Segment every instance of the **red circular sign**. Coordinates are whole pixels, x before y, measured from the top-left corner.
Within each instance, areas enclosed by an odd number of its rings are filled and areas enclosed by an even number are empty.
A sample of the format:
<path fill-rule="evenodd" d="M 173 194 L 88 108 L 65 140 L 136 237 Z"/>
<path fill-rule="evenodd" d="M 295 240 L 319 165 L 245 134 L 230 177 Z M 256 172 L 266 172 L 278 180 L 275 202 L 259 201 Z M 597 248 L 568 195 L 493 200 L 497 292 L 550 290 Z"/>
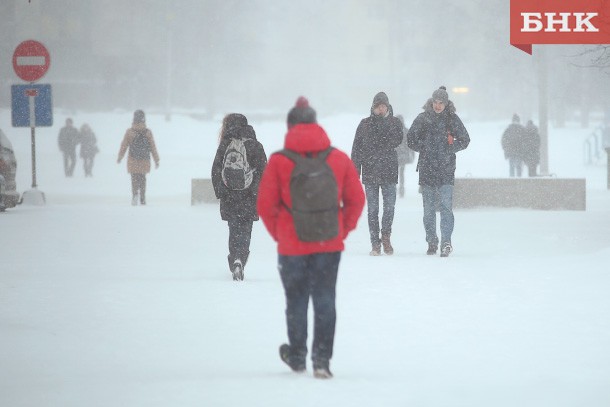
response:
<path fill-rule="evenodd" d="M 39 42 L 32 40 L 28 40 L 19 44 L 15 50 L 13 56 L 13 67 L 16 74 L 23 80 L 29 82 L 34 82 L 44 76 L 48 69 L 50 64 L 50 55 L 46 48 Z"/>

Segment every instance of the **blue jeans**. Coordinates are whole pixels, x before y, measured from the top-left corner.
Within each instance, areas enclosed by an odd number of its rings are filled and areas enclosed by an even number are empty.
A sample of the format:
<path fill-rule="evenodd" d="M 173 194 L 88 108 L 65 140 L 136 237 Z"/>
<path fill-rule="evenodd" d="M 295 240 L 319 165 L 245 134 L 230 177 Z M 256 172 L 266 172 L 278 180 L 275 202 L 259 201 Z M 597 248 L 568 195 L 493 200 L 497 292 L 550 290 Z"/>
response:
<path fill-rule="evenodd" d="M 318 253 L 300 256 L 287 256 L 279 255 L 278 264 L 279 271 L 286 297 L 286 318 L 289 343 L 293 357 L 305 362 L 307 351 L 307 322 L 309 298 L 312 299 L 314 311 L 314 336 L 312 346 L 312 359 L 315 364 L 321 364 L 328 363 L 332 356 L 333 352 L 336 317 L 335 301 L 336 293 L 336 283 L 341 252 L 334 252 L 330 253 Z"/>
<path fill-rule="evenodd" d="M 423 221 L 426 234 L 426 242 L 437 245 L 439 242 L 436 231 L 436 214 L 437 208 L 440 212 L 441 248 L 443 243 L 451 243 L 451 238 L 454 226 L 454 217 L 452 209 L 453 193 L 453 185 L 444 185 L 437 187 L 422 185 L 422 192 L 424 211 Z"/>
<path fill-rule="evenodd" d="M 383 212 L 381 224 L 381 235 L 390 235 L 392 231 L 392 227 L 395 209 L 396 197 L 396 184 L 386 184 L 384 185 L 365 185 L 365 189 L 368 211 L 368 222 L 371 244 L 379 244 L 381 241 L 380 237 L 379 216 L 379 190 L 380 188 L 383 200 Z"/>

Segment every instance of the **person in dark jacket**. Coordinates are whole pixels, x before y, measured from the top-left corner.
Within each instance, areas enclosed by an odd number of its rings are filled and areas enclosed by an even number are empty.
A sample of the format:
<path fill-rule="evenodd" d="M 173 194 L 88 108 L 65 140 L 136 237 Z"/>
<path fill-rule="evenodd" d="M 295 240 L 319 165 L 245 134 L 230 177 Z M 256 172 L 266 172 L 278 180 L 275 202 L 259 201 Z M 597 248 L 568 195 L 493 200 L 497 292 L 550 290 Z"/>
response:
<path fill-rule="evenodd" d="M 504 151 L 504 155 L 509 161 L 509 177 L 522 177 L 522 167 L 524 159 L 523 154 L 523 145 L 525 133 L 525 129 L 523 125 L 520 124 L 520 119 L 518 115 L 514 114 L 511 123 L 504 132 L 501 141 L 502 147 Z"/>
<path fill-rule="evenodd" d="M 369 117 L 362 119 L 357 129 L 353 143 L 351 157 L 362 180 L 365 188 L 368 210 L 368 224 L 372 248 L 370 255 L 377 256 L 381 254 L 381 245 L 386 254 L 393 255 L 393 250 L 390 239 L 392 228 L 396 198 L 396 185 L 398 181 L 398 162 L 396 148 L 400 145 L 403 138 L 403 126 L 399 119 L 393 116 L 393 110 L 387 95 L 383 92 L 379 92 L 374 98 Z M 380 238 L 379 215 L 379 193 L 380 189 L 383 200 L 383 213 L 381 223 L 381 238 Z"/>
<path fill-rule="evenodd" d="M 92 170 L 94 163 L 94 159 L 95 155 L 99 152 L 97 145 L 97 141 L 96 137 L 94 133 L 89 125 L 85 123 L 81 126 L 80 131 L 80 140 L 81 138 L 80 156 L 83 160 L 84 169 L 86 177 L 92 177 Z"/>
<path fill-rule="evenodd" d="M 67 118 L 65 122 L 65 126 L 61 128 L 58 138 L 58 145 L 63 154 L 63 160 L 65 176 L 68 177 L 72 177 L 76 163 L 76 147 L 80 141 L 80 135 L 78 129 L 73 126 L 73 121 L 71 118 Z"/>
<path fill-rule="evenodd" d="M 267 162 L 267 158 L 263 146 L 257 139 L 253 127 L 249 125 L 245 116 L 237 113 L 232 113 L 224 117 L 219 139 L 219 144 L 213 164 L 211 173 L 213 186 L 216 196 L 220 201 L 220 212 L 222 220 L 227 221 L 229 229 L 229 253 L 227 257 L 230 271 L 235 281 L 242 281 L 244 277 L 244 269 L 249 257 L 251 237 L 253 222 L 259 220 L 256 208 L 256 204 L 260 180 Z M 251 177 L 249 185 L 244 184 L 244 189 L 234 189 L 223 175 L 223 170 L 227 150 L 233 139 L 240 139 L 245 147 L 247 163 Z"/>
<path fill-rule="evenodd" d="M 121 162 L 125 154 L 129 151 L 127 162 L 127 170 L 131 177 L 132 195 L 132 206 L 138 205 L 138 196 L 140 205 L 146 205 L 146 175 L 151 171 L 151 154 L 155 164 L 155 168 L 158 169 L 160 164 L 160 158 L 156 146 L 152 132 L 146 125 L 146 118 L 143 110 L 135 110 L 133 117 L 132 126 L 127 129 L 121 144 L 117 160 L 117 164 Z"/>
<path fill-rule="evenodd" d="M 279 270 L 286 297 L 286 319 L 289 343 L 280 346 L 280 357 L 293 371 L 302 372 L 306 370 L 308 310 L 308 304 L 311 296 L 314 313 L 314 326 L 311 358 L 313 362 L 314 376 L 321 379 L 333 377 L 328 366 L 333 353 L 336 318 L 335 298 L 338 269 L 345 238 L 355 228 L 364 206 L 365 198 L 355 167 L 347 155 L 334 147 L 326 158 L 326 162 L 334 174 L 337 185 L 337 197 L 340 208 L 338 212 L 338 233 L 336 237 L 322 241 L 303 241 L 299 239 L 291 211 L 293 200 L 290 191 L 291 174 L 296 164 L 284 154 L 273 154 L 262 177 L 257 205 L 258 212 L 271 236 L 277 242 Z M 285 137 L 284 148 L 302 155 L 316 155 L 330 148 L 330 140 L 323 128 L 316 123 L 316 114 L 305 98 L 300 97 L 296 105 L 288 114 L 288 131 Z"/>
<path fill-rule="evenodd" d="M 528 120 L 524 129 L 522 148 L 522 156 L 524 162 L 528 168 L 528 176 L 533 177 L 537 176 L 537 167 L 540 161 L 540 135 L 537 126 L 534 125 L 532 120 Z"/>
<path fill-rule="evenodd" d="M 424 213 L 423 220 L 428 246 L 427 255 L 434 255 L 437 251 L 439 242 L 436 231 L 436 209 L 440 207 L 441 257 L 447 257 L 453 249 L 451 239 L 454 227 L 453 202 L 453 187 L 455 178 L 456 160 L 456 152 L 463 150 L 470 144 L 469 134 L 457 114 L 454 104 L 450 101 L 445 87 L 441 86 L 423 106 L 424 112 L 420 113 L 413 122 L 407 135 L 408 146 L 419 154 L 417 169 L 419 173 L 419 183 L 422 188 L 423 205 Z"/>

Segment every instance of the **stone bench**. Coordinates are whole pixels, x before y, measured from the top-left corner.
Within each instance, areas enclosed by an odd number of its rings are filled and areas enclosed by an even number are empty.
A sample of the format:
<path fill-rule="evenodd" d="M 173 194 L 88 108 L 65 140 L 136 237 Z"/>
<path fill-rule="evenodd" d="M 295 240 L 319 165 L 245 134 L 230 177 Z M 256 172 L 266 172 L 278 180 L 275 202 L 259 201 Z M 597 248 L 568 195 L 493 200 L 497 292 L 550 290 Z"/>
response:
<path fill-rule="evenodd" d="M 546 210 L 586 210 L 586 179 L 567 179 L 548 177 L 537 177 L 533 178 L 455 178 L 453 208 L 493 207 L 516 207 Z"/>
<path fill-rule="evenodd" d="M 191 205 L 195 205 L 203 203 L 218 203 L 219 201 L 215 196 L 211 179 L 195 178 L 191 180 Z"/>

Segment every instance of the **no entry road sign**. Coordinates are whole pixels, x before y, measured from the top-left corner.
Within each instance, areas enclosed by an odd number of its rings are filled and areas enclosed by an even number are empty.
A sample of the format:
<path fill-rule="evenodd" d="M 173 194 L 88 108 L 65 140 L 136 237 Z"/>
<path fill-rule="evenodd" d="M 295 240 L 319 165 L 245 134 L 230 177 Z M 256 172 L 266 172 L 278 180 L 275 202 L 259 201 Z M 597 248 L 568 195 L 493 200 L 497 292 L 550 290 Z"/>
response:
<path fill-rule="evenodd" d="M 39 42 L 32 40 L 28 40 L 19 44 L 15 50 L 13 56 L 13 67 L 16 74 L 23 80 L 29 82 L 34 82 L 44 76 L 50 65 L 50 55 L 46 48 Z"/>

